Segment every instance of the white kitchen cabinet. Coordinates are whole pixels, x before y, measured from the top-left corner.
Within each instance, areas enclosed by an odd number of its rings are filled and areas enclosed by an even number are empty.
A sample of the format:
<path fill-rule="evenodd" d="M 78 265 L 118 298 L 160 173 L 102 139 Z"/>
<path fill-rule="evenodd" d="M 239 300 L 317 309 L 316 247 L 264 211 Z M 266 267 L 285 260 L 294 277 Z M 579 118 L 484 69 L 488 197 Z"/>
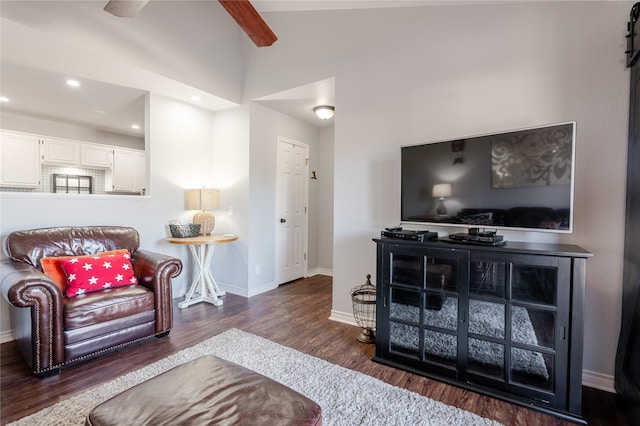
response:
<path fill-rule="evenodd" d="M 41 149 L 42 163 L 49 165 L 63 165 L 68 166 L 83 167 L 91 169 L 106 169 L 111 167 L 112 163 L 112 151 L 111 147 L 96 144 L 84 143 L 77 141 L 46 137 L 41 140 Z"/>
<path fill-rule="evenodd" d="M 107 169 L 112 167 L 113 156 L 111 147 L 91 144 L 82 144 L 80 148 L 81 152 L 81 166 L 89 168 L 103 168 Z"/>
<path fill-rule="evenodd" d="M 14 188 L 35 188 L 39 186 L 40 176 L 39 139 L 37 135 L 6 131 L 0 131 L 0 186 Z"/>
<path fill-rule="evenodd" d="M 80 145 L 74 141 L 56 138 L 51 138 L 47 137 L 42 139 L 41 147 L 42 163 L 50 165 L 56 165 L 77 166 L 79 163 L 79 149 Z"/>
<path fill-rule="evenodd" d="M 106 179 L 106 191 L 115 192 L 131 192 L 140 193 L 146 185 L 145 154 L 143 151 L 122 149 L 115 148 L 113 151 L 113 166 L 111 170 L 107 172 Z"/>
<path fill-rule="evenodd" d="M 134 152 L 134 191 L 140 193 L 144 195 L 146 191 L 147 184 L 146 183 L 146 153 L 141 151 L 137 152 Z"/>

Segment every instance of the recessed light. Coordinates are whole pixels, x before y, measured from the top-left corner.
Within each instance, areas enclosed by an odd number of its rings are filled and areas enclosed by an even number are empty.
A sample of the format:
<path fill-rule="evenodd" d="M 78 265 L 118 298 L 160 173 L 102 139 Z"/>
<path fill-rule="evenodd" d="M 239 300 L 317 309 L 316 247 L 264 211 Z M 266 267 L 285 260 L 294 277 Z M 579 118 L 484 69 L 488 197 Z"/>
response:
<path fill-rule="evenodd" d="M 79 87 L 80 85 L 80 83 L 76 80 L 70 79 L 66 81 L 66 84 L 72 87 Z"/>
<path fill-rule="evenodd" d="M 136 130 L 140 129 L 140 126 L 136 124 L 132 124 L 131 127 L 131 128 Z"/>
<path fill-rule="evenodd" d="M 4 96 L 0 96 L 0 102 L 8 102 L 10 101 L 9 98 L 8 98 Z"/>
<path fill-rule="evenodd" d="M 194 96 L 191 96 L 191 100 L 195 102 L 198 102 L 202 99 L 198 96 L 196 95 L 192 95 Z"/>

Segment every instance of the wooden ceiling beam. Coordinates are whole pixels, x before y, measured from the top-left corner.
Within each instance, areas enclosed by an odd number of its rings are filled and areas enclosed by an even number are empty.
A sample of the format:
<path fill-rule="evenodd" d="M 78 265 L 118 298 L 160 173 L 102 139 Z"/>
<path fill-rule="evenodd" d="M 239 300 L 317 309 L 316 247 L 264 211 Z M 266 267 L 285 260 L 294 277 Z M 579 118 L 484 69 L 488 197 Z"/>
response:
<path fill-rule="evenodd" d="M 264 47 L 271 46 L 277 39 L 277 37 L 250 2 L 249 0 L 219 0 L 219 2 L 233 18 L 254 43 L 257 47 Z"/>

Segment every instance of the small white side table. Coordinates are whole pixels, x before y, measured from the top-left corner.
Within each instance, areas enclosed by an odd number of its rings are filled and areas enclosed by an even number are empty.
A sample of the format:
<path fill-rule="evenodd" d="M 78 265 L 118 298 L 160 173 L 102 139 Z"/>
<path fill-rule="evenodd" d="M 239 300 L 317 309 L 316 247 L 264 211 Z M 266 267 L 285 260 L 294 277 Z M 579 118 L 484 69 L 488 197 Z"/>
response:
<path fill-rule="evenodd" d="M 211 235 L 186 238 L 168 238 L 167 241 L 173 244 L 182 244 L 188 246 L 198 266 L 199 270 L 192 283 L 184 300 L 178 304 L 179 308 L 185 308 L 196 303 L 205 302 L 218 306 L 222 305 L 223 301 L 218 297 L 226 295 L 224 291 L 220 290 L 212 274 L 211 267 L 214 252 L 216 244 L 232 242 L 237 240 L 237 236 L 226 234 L 224 235 Z M 197 296 L 194 295 L 198 292 Z"/>

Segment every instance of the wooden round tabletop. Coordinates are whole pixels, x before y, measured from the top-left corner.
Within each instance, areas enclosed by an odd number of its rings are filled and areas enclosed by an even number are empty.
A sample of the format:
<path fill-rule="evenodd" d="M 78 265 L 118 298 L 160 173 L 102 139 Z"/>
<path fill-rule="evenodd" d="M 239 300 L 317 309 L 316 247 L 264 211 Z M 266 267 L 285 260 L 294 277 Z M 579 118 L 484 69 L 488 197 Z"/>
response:
<path fill-rule="evenodd" d="M 238 239 L 236 235 L 230 234 L 223 234 L 221 235 L 201 235 L 194 237 L 181 238 L 175 237 L 168 238 L 167 241 L 174 244 L 184 244 L 188 245 L 195 244 L 205 244 L 226 243 L 235 241 Z"/>

